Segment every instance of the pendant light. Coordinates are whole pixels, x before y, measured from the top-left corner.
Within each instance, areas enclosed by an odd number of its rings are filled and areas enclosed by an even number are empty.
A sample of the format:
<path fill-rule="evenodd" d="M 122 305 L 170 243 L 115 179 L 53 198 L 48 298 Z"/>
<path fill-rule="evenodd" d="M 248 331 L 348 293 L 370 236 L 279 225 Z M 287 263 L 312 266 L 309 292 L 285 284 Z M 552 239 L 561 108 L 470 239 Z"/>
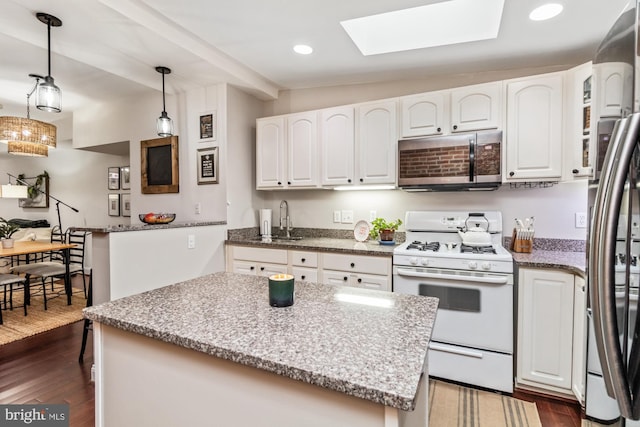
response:
<path fill-rule="evenodd" d="M 62 21 L 56 17 L 46 13 L 38 12 L 36 16 L 38 20 L 47 25 L 48 35 L 48 74 L 38 86 L 36 96 L 36 106 L 38 109 L 50 112 L 61 112 L 61 92 L 59 87 L 55 85 L 53 77 L 51 75 L 51 27 L 58 27 L 62 26 Z"/>
<path fill-rule="evenodd" d="M 166 112 L 165 99 L 165 74 L 170 74 L 171 70 L 168 68 L 163 66 L 159 66 L 155 68 L 157 72 L 162 73 L 162 89 L 163 109 L 161 115 L 157 120 L 157 132 L 158 136 L 164 137 L 173 136 L 173 123 L 170 117 L 169 118 Z"/>

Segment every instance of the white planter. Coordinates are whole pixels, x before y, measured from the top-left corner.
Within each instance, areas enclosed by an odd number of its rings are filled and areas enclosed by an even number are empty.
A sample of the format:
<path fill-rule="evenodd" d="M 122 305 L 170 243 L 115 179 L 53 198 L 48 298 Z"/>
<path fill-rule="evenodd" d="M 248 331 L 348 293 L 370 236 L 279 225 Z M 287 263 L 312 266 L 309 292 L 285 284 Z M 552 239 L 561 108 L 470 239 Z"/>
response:
<path fill-rule="evenodd" d="M 1 240 L 2 244 L 2 248 L 8 249 L 14 247 L 14 239 L 12 238 L 4 238 Z"/>

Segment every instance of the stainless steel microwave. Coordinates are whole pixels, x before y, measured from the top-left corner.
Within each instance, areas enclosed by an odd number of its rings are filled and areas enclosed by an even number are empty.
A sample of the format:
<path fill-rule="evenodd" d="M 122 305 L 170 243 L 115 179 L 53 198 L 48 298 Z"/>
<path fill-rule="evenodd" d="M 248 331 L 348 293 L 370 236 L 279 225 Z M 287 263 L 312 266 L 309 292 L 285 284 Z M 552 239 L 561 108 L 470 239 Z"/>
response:
<path fill-rule="evenodd" d="M 501 167 L 501 154 L 502 130 L 486 131 L 415 139 L 399 140 L 398 145 L 398 186 L 409 191 L 447 191 L 470 190 L 490 190 L 498 188 L 502 184 Z"/>

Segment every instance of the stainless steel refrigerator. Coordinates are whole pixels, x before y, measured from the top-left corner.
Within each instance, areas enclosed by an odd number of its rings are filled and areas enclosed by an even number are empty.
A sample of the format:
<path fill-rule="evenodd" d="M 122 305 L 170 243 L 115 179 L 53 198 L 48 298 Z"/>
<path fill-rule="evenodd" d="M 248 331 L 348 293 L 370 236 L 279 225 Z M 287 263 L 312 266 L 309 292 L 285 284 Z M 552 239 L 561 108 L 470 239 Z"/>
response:
<path fill-rule="evenodd" d="M 593 167 L 593 174 L 589 182 L 589 234 L 587 242 L 587 271 L 589 295 L 589 331 L 587 351 L 586 412 L 588 417 L 605 421 L 619 420 L 619 425 L 640 427 L 640 386 L 640 327 L 637 323 L 639 269 L 638 260 L 640 248 L 640 127 L 638 52 L 638 0 L 633 0 L 615 23 L 601 44 L 594 59 L 592 80 L 593 96 L 589 117 L 595 124 L 589 153 Z"/>

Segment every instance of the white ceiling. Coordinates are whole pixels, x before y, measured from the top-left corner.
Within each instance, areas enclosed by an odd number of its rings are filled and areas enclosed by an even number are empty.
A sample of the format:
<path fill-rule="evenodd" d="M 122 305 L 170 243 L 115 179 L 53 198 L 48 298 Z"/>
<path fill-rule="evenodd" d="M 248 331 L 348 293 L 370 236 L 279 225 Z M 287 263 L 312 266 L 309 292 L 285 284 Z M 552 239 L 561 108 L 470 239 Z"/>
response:
<path fill-rule="evenodd" d="M 461 73 L 578 63 L 590 59 L 596 47 L 628 0 L 554 0 L 564 5 L 564 12 L 552 21 L 530 22 L 528 13 L 543 0 L 506 0 L 498 39 L 363 57 L 339 23 L 343 20 L 438 2 L 434 0 L 71 0 L 0 0 L 3 6 L 0 16 L 0 102 L 4 107 L 0 114 L 24 114 L 26 94 L 34 84 L 28 73 L 47 75 L 47 26 L 36 19 L 35 12 L 45 12 L 61 18 L 63 26 L 51 29 L 52 75 L 63 92 L 63 115 L 90 102 L 108 100 L 161 89 L 161 77 L 153 68 L 158 65 L 168 66 L 174 72 L 166 77 L 167 92 L 172 93 L 225 81 L 244 88 L 263 99 L 274 99 L 279 90 L 406 79 L 453 73 Z M 313 55 L 301 56 L 292 52 L 292 45 L 304 42 L 314 47 Z"/>

